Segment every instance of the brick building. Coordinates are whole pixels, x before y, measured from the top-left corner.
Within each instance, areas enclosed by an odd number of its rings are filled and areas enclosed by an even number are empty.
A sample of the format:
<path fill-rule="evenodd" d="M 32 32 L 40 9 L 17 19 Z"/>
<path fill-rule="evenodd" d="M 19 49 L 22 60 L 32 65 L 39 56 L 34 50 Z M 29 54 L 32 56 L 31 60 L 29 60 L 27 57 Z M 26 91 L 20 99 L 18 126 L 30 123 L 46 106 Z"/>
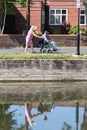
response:
<path fill-rule="evenodd" d="M 74 25 L 78 24 L 78 12 L 76 0 L 48 0 L 47 3 L 47 4 L 49 7 L 49 14 L 48 18 L 49 16 L 49 21 L 48 26 L 50 31 L 52 30 L 53 32 L 56 28 L 58 31 L 59 26 L 60 27 L 64 20 L 68 23 L 70 23 L 70 25 Z M 83 5 L 83 0 L 80 0 L 80 25 L 85 26 L 86 24 L 85 9 L 85 7 Z"/>
<path fill-rule="evenodd" d="M 30 25 L 36 25 L 38 28 L 38 30 L 43 32 L 45 30 L 51 31 L 49 32 L 52 33 L 56 31 L 60 31 L 61 30 L 61 26 L 64 20 L 68 23 L 70 23 L 70 25 L 76 25 L 78 22 L 78 11 L 76 3 L 76 0 L 33 0 L 32 4 L 30 6 Z M 15 4 L 15 32 L 18 33 L 23 33 L 23 29 L 24 31 L 26 27 L 26 8 L 24 8 L 21 6 L 15 3 L 14 6 Z M 83 0 L 80 0 L 80 25 L 85 26 L 86 26 L 86 19 L 85 12 L 85 8 L 83 4 Z"/>

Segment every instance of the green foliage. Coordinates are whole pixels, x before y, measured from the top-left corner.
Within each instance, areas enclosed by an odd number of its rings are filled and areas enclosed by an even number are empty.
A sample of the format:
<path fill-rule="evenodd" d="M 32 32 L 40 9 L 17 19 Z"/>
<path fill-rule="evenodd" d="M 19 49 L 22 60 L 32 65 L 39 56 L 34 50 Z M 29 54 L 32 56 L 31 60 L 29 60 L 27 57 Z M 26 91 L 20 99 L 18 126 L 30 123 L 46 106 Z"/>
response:
<path fill-rule="evenodd" d="M 24 8 L 26 5 L 26 0 L 5 0 L 6 4 L 6 8 L 7 14 L 14 14 L 14 10 L 12 5 L 8 3 L 13 2 L 19 2 Z M 5 12 L 5 8 L 3 2 L 5 1 L 1 0 L 0 1 L 2 4 L 0 8 L 0 14 L 3 14 Z"/>
<path fill-rule="evenodd" d="M 36 31 L 34 32 L 38 35 L 42 35 L 42 32 L 38 31 Z"/>
<path fill-rule="evenodd" d="M 16 2 L 20 3 L 24 8 L 26 5 L 26 0 L 16 0 Z"/>
<path fill-rule="evenodd" d="M 6 13 L 9 14 L 14 14 L 14 9 L 11 3 L 6 2 Z M 5 11 L 5 7 L 3 3 L 2 6 L 0 8 L 0 14 L 3 14 Z M 11 1 L 13 0 L 9 0 Z"/>
<path fill-rule="evenodd" d="M 7 4 L 7 14 L 14 14 L 14 9 L 12 5 L 13 4 Z"/>
<path fill-rule="evenodd" d="M 70 126 L 68 123 L 64 122 L 64 124 L 62 125 L 64 125 L 62 129 L 63 130 L 72 130 L 71 124 Z"/>
<path fill-rule="evenodd" d="M 53 31 L 53 34 L 61 34 L 61 32 L 57 30 Z"/>
<path fill-rule="evenodd" d="M 38 110 L 40 113 L 49 112 L 55 108 L 55 107 L 54 103 L 50 102 L 43 102 L 43 101 L 39 103 Z"/>
<path fill-rule="evenodd" d="M 0 7 L 0 14 L 3 14 L 4 12 L 4 8 L 2 7 Z"/>
<path fill-rule="evenodd" d="M 78 32 L 78 26 L 76 25 L 74 25 L 70 27 L 69 34 L 77 34 Z M 84 31 L 84 27 L 80 26 L 80 31 Z"/>
<path fill-rule="evenodd" d="M 3 104 L 1 105 L 0 106 L 0 130 L 3 130 L 1 129 L 6 130 L 11 130 L 13 125 L 17 124 L 16 123 L 16 120 L 11 117 L 13 117 L 14 111 L 8 112 L 8 110 L 10 107 L 10 105 L 7 105 Z"/>

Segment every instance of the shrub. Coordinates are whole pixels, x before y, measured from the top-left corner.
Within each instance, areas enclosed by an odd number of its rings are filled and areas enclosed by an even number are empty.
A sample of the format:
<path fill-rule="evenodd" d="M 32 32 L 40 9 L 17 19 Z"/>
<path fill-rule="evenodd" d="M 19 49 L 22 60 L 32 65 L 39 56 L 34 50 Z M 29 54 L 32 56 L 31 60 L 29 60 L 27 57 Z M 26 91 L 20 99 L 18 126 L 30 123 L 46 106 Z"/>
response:
<path fill-rule="evenodd" d="M 54 33 L 52 34 L 60 34 L 62 33 L 58 30 L 56 30 L 52 32 Z"/>
<path fill-rule="evenodd" d="M 78 32 L 78 25 L 74 25 L 70 27 L 69 34 L 77 34 Z M 84 28 L 85 27 L 80 26 L 80 31 L 85 31 Z"/>
<path fill-rule="evenodd" d="M 70 23 L 66 23 L 68 22 L 65 20 L 64 20 L 61 26 L 61 33 L 64 34 L 68 34 L 70 29 Z"/>
<path fill-rule="evenodd" d="M 34 32 L 38 35 L 42 35 L 42 32 L 38 31 Z"/>

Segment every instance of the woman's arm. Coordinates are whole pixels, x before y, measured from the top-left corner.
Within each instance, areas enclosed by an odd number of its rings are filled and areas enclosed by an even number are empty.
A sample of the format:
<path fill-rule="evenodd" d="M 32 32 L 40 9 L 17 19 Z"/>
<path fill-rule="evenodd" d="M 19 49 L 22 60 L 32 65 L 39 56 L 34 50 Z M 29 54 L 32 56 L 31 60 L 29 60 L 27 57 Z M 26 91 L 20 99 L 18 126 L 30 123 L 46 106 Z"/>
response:
<path fill-rule="evenodd" d="M 36 35 L 33 31 L 33 36 L 38 37 L 36 38 L 41 38 L 41 36 Z"/>

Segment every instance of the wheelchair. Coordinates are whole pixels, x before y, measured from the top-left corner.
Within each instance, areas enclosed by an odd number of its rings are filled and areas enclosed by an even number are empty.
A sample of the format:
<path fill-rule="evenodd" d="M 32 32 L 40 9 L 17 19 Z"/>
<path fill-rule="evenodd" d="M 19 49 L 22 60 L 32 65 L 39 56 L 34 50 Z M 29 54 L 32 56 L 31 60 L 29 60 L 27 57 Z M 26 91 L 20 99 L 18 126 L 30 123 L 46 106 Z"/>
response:
<path fill-rule="evenodd" d="M 53 53 L 53 50 L 52 45 L 51 45 L 47 42 L 43 40 L 45 39 L 41 39 L 39 42 L 40 48 L 40 53 Z"/>

